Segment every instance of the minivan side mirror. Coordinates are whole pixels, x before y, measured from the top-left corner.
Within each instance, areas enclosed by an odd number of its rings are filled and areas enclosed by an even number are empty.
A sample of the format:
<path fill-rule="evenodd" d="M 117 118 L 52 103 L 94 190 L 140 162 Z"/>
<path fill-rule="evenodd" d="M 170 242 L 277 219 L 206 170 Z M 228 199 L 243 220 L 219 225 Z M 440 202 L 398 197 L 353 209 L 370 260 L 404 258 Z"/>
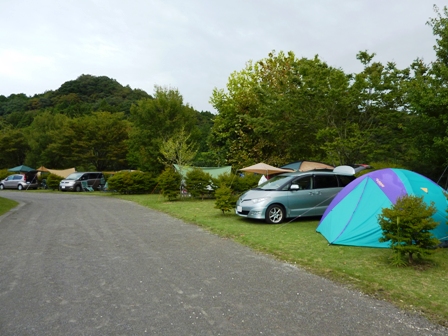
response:
<path fill-rule="evenodd" d="M 293 184 L 290 186 L 290 190 L 300 190 L 300 189 L 299 185 L 295 184 Z"/>

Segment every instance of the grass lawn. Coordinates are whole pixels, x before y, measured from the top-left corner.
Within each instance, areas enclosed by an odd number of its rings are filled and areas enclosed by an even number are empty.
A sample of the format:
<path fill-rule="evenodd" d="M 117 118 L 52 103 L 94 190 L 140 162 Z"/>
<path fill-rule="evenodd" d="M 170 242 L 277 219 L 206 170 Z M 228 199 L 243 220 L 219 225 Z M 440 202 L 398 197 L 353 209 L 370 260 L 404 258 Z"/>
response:
<path fill-rule="evenodd" d="M 315 232 L 319 218 L 300 219 L 292 222 L 279 225 L 271 225 L 264 222 L 244 219 L 232 213 L 222 214 L 220 210 L 214 209 L 214 200 L 188 200 L 168 202 L 160 195 L 113 195 L 166 213 L 202 227 L 222 237 L 233 239 L 258 251 L 269 254 L 314 273 L 344 284 L 377 298 L 387 300 L 406 310 L 419 312 L 435 322 L 448 326 L 448 249 L 438 249 L 429 261 L 418 266 L 405 268 L 392 266 L 388 261 L 392 254 L 390 249 L 385 249 L 339 246 L 330 246 L 324 237 Z"/>
<path fill-rule="evenodd" d="M 8 199 L 1 197 L 0 198 L 0 215 L 2 215 L 18 205 L 18 202 Z"/>

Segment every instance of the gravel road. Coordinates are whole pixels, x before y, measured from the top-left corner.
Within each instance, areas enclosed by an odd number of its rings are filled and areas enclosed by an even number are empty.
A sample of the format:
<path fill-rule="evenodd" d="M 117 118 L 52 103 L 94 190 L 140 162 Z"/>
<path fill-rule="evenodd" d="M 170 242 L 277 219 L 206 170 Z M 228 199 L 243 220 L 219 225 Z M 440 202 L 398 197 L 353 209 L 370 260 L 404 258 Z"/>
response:
<path fill-rule="evenodd" d="M 407 314 L 382 301 L 375 300 L 294 267 L 257 253 L 232 241 L 220 238 L 197 227 L 133 203 L 108 197 L 99 197 L 78 193 L 40 193 L 1 191 L 0 196 L 20 201 L 20 206 L 0 218 L 0 335 L 293 335 L 448 335 L 447 329 L 432 324 L 422 317 Z"/>

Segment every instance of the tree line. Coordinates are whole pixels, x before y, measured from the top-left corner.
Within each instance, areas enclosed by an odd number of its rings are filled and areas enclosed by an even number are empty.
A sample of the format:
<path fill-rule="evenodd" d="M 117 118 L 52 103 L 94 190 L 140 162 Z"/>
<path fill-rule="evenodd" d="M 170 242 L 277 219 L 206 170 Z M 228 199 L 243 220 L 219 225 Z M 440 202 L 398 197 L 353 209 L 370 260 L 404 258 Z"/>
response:
<path fill-rule="evenodd" d="M 393 61 L 385 64 L 375 61 L 375 53 L 362 51 L 356 54 L 364 69 L 358 73 L 345 73 L 343 69 L 330 66 L 319 58 L 297 58 L 293 52 L 273 51 L 264 59 L 247 63 L 245 68 L 230 75 L 225 89 L 214 88 L 210 100 L 217 113 L 196 110 L 183 102 L 183 98 L 177 89 L 156 86 L 153 95 L 125 86 L 110 78 L 85 75 L 61 85 L 59 89 L 30 97 L 20 93 L 0 98 L 0 167 L 6 168 L 21 164 L 59 168 L 75 167 L 79 170 L 107 170 L 136 169 L 159 174 L 167 163 L 188 163 L 199 166 L 231 165 L 236 169 L 258 162 L 264 162 L 278 166 L 294 161 L 313 160 L 329 163 L 333 165 L 376 162 L 411 169 L 437 181 L 447 165 L 448 137 L 448 11 L 446 7 L 441 10 L 435 7 L 435 16 L 426 23 L 432 28 L 435 39 L 435 61 L 427 63 L 417 57 L 407 68 L 399 69 Z"/>
<path fill-rule="evenodd" d="M 448 108 L 448 12 L 446 7 L 441 11 L 435 7 L 436 17 L 427 21 L 436 39 L 435 49 L 436 60 L 428 64 L 417 58 L 408 68 L 400 69 L 392 61 L 385 64 L 375 61 L 375 54 L 364 51 L 358 53 L 357 58 L 364 68 L 360 73 L 347 74 L 342 69 L 331 67 L 317 56 L 312 59 L 298 58 L 291 52 L 271 52 L 267 58 L 254 62 L 248 62 L 245 69 L 231 73 L 226 89 L 214 89 L 211 100 L 218 113 L 212 131 L 211 146 L 220 150 L 229 163 L 239 166 L 262 161 L 278 166 L 295 160 L 316 160 L 336 165 L 380 162 L 413 170 L 437 180 L 447 165 L 448 138 L 447 134 Z"/>
<path fill-rule="evenodd" d="M 32 167 L 44 166 L 55 169 L 75 167 L 80 171 L 85 170 L 113 171 L 125 169 L 138 169 L 158 174 L 165 167 L 160 146 L 181 131 L 187 133 L 195 149 L 194 163 L 213 165 L 207 157 L 207 138 L 213 123 L 214 115 L 208 111 L 200 112 L 183 103 L 183 99 L 177 89 L 156 86 L 153 96 L 141 90 L 123 86 L 116 81 L 105 76 L 82 75 L 75 80 L 64 83 L 59 89 L 28 97 L 24 94 L 13 94 L 8 97 L 0 96 L 0 167 L 9 168 L 17 165 L 26 164 Z"/>

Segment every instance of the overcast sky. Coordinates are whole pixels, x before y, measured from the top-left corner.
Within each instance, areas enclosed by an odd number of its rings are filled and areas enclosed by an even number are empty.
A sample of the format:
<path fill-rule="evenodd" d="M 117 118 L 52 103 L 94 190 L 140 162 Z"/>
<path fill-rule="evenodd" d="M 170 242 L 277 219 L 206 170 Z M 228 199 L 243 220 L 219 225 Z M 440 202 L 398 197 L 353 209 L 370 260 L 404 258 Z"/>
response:
<path fill-rule="evenodd" d="M 24 93 L 30 96 L 57 89 L 65 82 L 86 74 L 111 77 L 121 83 L 153 94 L 155 85 L 177 88 L 187 103 L 197 110 L 215 112 L 209 102 L 213 88 L 225 88 L 230 73 L 244 69 L 249 60 L 257 61 L 267 57 L 272 50 L 288 52 L 293 51 L 297 57 L 313 58 L 316 54 L 331 66 L 342 68 L 346 73 L 358 72 L 362 69 L 356 58 L 357 51 L 366 50 L 377 53 L 376 60 L 382 62 L 395 61 L 400 69 L 407 67 L 418 57 L 428 63 L 436 58 L 433 48 L 435 41 L 431 27 L 425 24 L 429 18 L 436 16 L 433 7 L 434 3 L 441 9 L 448 3 L 444 0 L 218 0 L 0 0 L 0 95 L 8 96 L 13 93 Z"/>

